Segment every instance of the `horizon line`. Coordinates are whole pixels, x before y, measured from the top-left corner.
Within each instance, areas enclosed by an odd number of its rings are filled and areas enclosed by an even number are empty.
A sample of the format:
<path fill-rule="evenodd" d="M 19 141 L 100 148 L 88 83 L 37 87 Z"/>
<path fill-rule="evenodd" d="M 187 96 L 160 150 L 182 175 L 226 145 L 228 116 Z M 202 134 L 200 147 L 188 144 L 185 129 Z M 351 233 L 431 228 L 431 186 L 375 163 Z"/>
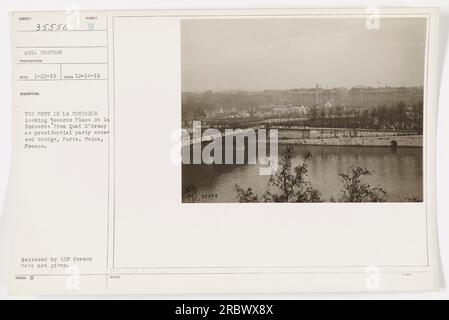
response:
<path fill-rule="evenodd" d="M 317 87 L 301 87 L 299 88 L 277 89 L 261 89 L 257 90 L 243 89 L 217 89 L 195 90 L 181 90 L 182 93 L 195 93 L 218 92 L 252 92 L 275 91 L 283 91 L 306 90 L 316 90 Z M 395 89 L 400 88 L 423 88 L 425 85 L 395 86 L 370 86 L 359 85 L 355 86 L 349 87 L 344 86 L 332 87 L 333 88 L 325 87 L 319 87 L 317 88 L 323 90 L 344 89 L 348 89 L 348 90 L 356 88 L 361 89 L 374 89 L 391 88 Z"/>

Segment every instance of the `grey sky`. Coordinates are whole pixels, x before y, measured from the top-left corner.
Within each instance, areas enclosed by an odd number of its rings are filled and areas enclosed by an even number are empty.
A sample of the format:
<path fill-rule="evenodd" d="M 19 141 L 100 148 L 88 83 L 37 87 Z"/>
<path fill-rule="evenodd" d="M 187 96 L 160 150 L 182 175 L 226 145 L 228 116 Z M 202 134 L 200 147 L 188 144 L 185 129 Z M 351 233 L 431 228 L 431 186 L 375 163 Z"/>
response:
<path fill-rule="evenodd" d="M 365 27 L 365 20 L 348 18 L 336 19 L 225 19 L 203 20 L 183 20 L 181 29 L 182 45 L 182 91 L 227 90 L 237 89 L 243 90 L 284 89 L 306 87 L 314 87 L 317 82 L 323 87 L 354 86 L 358 85 L 375 86 L 414 86 L 423 85 L 426 30 L 426 20 L 422 18 L 381 18 L 379 30 L 370 30 Z"/>

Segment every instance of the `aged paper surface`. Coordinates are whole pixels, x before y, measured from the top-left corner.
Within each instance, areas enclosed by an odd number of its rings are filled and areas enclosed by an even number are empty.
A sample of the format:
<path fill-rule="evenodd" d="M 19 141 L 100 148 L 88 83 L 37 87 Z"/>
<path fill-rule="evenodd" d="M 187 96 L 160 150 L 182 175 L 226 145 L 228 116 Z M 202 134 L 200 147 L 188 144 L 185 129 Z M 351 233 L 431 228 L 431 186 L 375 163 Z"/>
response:
<path fill-rule="evenodd" d="M 10 238 L 10 292 L 15 294 L 96 293 L 240 293 L 388 291 L 435 290 L 439 288 L 435 200 L 435 131 L 437 108 L 437 67 L 438 10 L 417 8 L 411 9 L 232 10 L 49 12 L 15 12 L 11 14 L 13 49 L 13 157 L 8 206 Z"/>

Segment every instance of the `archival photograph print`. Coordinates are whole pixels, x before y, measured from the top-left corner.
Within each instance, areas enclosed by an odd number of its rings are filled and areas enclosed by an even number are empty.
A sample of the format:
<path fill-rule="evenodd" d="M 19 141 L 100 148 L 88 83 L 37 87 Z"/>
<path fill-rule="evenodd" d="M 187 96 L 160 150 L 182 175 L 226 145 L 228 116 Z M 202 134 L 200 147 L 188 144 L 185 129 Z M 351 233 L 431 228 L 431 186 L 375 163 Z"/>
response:
<path fill-rule="evenodd" d="M 347 17 L 308 18 L 294 17 L 211 19 L 185 19 L 181 21 L 182 123 L 182 203 L 297 202 L 423 202 L 423 136 L 426 34 L 427 21 L 421 17 L 367 19 Z"/>

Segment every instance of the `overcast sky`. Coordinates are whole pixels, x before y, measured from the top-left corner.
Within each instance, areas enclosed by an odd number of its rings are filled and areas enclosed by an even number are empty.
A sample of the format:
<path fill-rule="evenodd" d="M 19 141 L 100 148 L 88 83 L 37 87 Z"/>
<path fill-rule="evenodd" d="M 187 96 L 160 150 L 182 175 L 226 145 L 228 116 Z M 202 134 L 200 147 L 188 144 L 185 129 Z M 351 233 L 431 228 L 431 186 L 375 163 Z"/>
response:
<path fill-rule="evenodd" d="M 322 87 L 354 86 L 358 85 L 375 86 L 423 86 L 426 31 L 426 22 L 424 18 L 381 18 L 379 30 L 370 30 L 365 27 L 365 20 L 348 18 L 336 19 L 306 19 L 225 19 L 203 20 L 183 20 L 181 26 L 182 50 L 182 91 L 287 89 L 305 87 L 314 87 L 317 82 Z"/>

